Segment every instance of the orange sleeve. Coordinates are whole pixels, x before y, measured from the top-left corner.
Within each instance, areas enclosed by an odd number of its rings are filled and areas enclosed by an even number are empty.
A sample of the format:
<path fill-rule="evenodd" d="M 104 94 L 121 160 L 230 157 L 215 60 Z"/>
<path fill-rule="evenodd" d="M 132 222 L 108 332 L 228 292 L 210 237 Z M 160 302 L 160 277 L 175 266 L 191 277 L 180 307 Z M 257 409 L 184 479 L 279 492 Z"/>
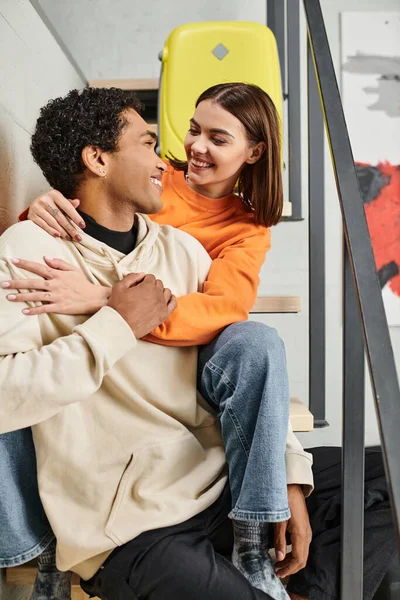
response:
<path fill-rule="evenodd" d="M 259 273 L 270 245 L 270 230 L 263 230 L 230 246 L 226 246 L 213 261 L 202 293 L 192 293 L 178 299 L 176 309 L 169 318 L 144 339 L 161 345 L 182 346 L 202 345 L 208 343 L 227 326 L 235 322 L 247 320 L 248 314 L 255 302 L 259 280 Z"/>
<path fill-rule="evenodd" d="M 30 206 L 29 208 L 29 206 L 23 210 L 18 216 L 18 222 L 24 221 L 28 220 L 28 214 Z"/>

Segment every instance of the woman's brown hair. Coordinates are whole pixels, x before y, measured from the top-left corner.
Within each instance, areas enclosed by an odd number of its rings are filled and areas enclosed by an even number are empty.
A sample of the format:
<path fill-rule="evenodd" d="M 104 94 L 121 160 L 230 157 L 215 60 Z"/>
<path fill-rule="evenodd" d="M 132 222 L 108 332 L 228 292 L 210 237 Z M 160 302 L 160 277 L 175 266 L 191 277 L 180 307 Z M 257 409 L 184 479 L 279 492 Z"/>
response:
<path fill-rule="evenodd" d="M 256 223 L 269 227 L 278 223 L 281 219 L 283 207 L 283 190 L 281 170 L 281 140 L 279 116 L 272 100 L 267 93 L 257 86 L 243 83 L 226 83 L 213 86 L 202 93 L 196 103 L 196 107 L 205 100 L 211 100 L 219 105 L 238 119 L 244 127 L 248 141 L 251 146 L 264 142 L 266 147 L 262 155 L 256 163 L 244 165 L 238 180 L 238 192 L 242 200 L 254 213 Z M 173 157 L 167 157 L 175 169 L 187 172 L 188 166 L 187 162 L 178 160 Z"/>

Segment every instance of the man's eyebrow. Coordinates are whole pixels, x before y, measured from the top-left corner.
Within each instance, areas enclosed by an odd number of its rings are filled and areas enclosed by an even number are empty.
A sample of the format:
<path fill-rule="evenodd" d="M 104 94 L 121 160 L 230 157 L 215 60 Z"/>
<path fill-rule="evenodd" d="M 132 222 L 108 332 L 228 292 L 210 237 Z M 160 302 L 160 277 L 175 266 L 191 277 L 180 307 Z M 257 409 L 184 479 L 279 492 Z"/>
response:
<path fill-rule="evenodd" d="M 157 135 L 154 131 L 150 130 L 146 130 L 146 131 L 142 133 L 140 137 L 142 138 L 143 137 L 149 136 L 153 138 L 153 140 L 157 141 Z"/>
<path fill-rule="evenodd" d="M 209 130 L 211 134 L 212 133 L 218 133 L 230 136 L 231 137 L 234 139 L 234 135 L 227 131 L 227 130 L 217 128 L 213 128 Z M 196 120 L 192 118 L 190 121 L 191 123 L 200 129 L 200 125 L 196 122 Z"/>

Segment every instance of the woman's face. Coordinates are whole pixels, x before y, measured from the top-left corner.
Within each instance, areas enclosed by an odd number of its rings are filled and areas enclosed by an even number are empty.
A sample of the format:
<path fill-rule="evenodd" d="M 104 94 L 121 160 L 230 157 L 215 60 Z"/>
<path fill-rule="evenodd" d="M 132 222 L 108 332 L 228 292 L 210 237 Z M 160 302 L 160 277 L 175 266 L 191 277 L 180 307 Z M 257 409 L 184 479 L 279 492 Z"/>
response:
<path fill-rule="evenodd" d="M 215 198 L 221 197 L 232 192 L 242 169 L 246 163 L 256 162 L 253 158 L 255 148 L 249 145 L 243 124 L 234 116 L 219 105 L 208 99 L 199 104 L 190 122 L 190 128 L 184 141 L 184 145 L 188 162 L 188 182 L 191 188 L 203 195 Z"/>

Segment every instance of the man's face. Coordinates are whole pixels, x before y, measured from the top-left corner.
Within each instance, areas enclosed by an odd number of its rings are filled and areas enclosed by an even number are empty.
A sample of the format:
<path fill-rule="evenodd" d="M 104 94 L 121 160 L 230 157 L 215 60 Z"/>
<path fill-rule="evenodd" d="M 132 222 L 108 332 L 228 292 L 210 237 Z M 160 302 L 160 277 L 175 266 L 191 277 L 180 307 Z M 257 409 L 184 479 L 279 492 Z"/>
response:
<path fill-rule="evenodd" d="M 162 171 L 166 167 L 155 152 L 156 136 L 141 116 L 132 109 L 128 109 L 124 114 L 127 123 L 124 127 L 118 142 L 118 150 L 113 153 L 107 153 L 107 177 L 104 182 L 108 187 L 108 193 L 116 202 L 129 203 L 135 211 L 147 214 L 158 213 L 162 207 L 161 197 L 162 191 L 161 183 Z"/>

